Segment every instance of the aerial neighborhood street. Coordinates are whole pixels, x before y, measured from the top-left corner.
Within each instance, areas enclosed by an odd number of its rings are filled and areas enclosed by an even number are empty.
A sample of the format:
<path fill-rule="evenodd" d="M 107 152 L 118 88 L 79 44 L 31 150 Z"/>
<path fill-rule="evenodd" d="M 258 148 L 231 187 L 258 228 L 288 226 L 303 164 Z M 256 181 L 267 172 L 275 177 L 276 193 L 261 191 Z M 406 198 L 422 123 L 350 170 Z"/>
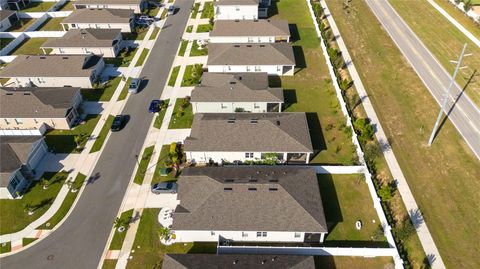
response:
<path fill-rule="evenodd" d="M 480 1 L 434 0 L 419 1 L 379 0 L 0 0 L 0 265 L 1 269 L 32 268 L 102 269 L 171 268 L 478 268 L 479 232 L 475 225 L 480 217 L 480 85 L 477 72 L 480 65 Z"/>

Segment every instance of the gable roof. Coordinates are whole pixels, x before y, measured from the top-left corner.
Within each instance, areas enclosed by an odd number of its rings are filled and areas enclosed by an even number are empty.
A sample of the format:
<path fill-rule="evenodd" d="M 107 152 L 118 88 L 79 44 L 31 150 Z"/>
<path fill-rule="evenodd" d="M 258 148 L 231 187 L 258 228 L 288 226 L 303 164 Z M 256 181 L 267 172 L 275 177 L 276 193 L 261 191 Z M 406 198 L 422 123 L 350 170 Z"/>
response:
<path fill-rule="evenodd" d="M 133 15 L 135 11 L 128 9 L 76 9 L 66 18 L 61 23 L 129 23 L 130 19 Z"/>
<path fill-rule="evenodd" d="M 297 113 L 199 113 L 195 114 L 190 136 L 185 139 L 185 151 L 211 151 L 234 152 L 297 152 L 301 153 L 308 152 L 312 153 L 313 149 L 310 137 L 308 125 L 305 113 L 301 112 Z"/>
<path fill-rule="evenodd" d="M 316 174 L 314 168 L 287 166 L 244 166 L 240 167 L 195 167 L 184 169 L 178 183 L 178 198 L 180 202 L 180 206 L 185 210 L 174 212 L 172 230 L 202 230 L 225 231 L 286 231 L 320 233 L 327 233 L 327 227 Z"/>
<path fill-rule="evenodd" d="M 209 55 L 207 65 L 295 65 L 295 60 L 292 45 L 288 43 L 278 43 L 256 44 L 239 44 L 211 43 L 208 45 Z"/>
<path fill-rule="evenodd" d="M 100 60 L 102 60 L 102 55 L 23 55 L 19 55 L 0 72 L 0 77 L 6 78 L 17 77 L 90 77 L 90 76 Z"/>
<path fill-rule="evenodd" d="M 133 4 L 138 5 L 144 0 L 79 0 L 72 2 L 73 4 L 74 5 L 96 4 L 106 4 L 125 5 L 131 5 Z"/>
<path fill-rule="evenodd" d="M 72 107 L 74 98 L 80 91 L 80 88 L 67 87 L 61 88 L 0 88 L 0 118 L 62 118 L 66 116 L 68 110 Z"/>
<path fill-rule="evenodd" d="M 94 29 L 90 28 L 88 29 L 72 29 L 68 31 L 64 36 L 56 38 L 50 38 L 40 47 L 44 48 L 61 47 L 81 47 L 79 48 L 88 47 L 113 47 L 112 42 L 118 37 L 120 33 L 120 29 Z"/>
<path fill-rule="evenodd" d="M 276 255 L 263 255 L 241 254 L 165 254 L 162 266 L 163 269 L 188 269 L 198 268 L 221 269 L 234 267 L 236 269 L 279 269 L 315 269 L 315 262 L 313 256 Z"/>
<path fill-rule="evenodd" d="M 217 5 L 259 5 L 260 0 L 218 0 L 214 2 L 216 6 Z"/>
<path fill-rule="evenodd" d="M 215 22 L 213 29 L 210 33 L 210 37 L 223 36 L 247 36 L 251 37 L 256 36 L 290 36 L 290 32 L 287 20 L 281 20 L 270 19 L 266 20 L 219 20 Z"/>
<path fill-rule="evenodd" d="M 202 77 L 201 84 L 195 87 L 191 94 L 191 102 L 284 102 L 283 89 L 279 88 L 268 88 L 268 77 L 267 73 L 237 73 L 233 74 L 223 73 L 215 73 L 205 72 Z"/>
<path fill-rule="evenodd" d="M 6 9 L 7 10 L 4 9 L 0 10 L 0 20 L 3 20 L 8 18 L 12 15 L 16 13 L 17 11 L 10 10 Z"/>

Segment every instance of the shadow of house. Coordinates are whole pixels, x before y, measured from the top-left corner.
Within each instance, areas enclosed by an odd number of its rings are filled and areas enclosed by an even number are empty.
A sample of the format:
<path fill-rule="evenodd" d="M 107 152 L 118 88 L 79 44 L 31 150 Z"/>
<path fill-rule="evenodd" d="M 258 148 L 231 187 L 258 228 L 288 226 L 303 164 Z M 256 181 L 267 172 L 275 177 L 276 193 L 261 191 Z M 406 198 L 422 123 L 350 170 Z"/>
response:
<path fill-rule="evenodd" d="M 289 24 L 289 28 L 291 36 L 290 37 L 290 41 L 293 43 L 300 40 L 300 35 L 296 24 Z"/>
<path fill-rule="evenodd" d="M 284 96 L 284 103 L 283 110 L 285 110 L 291 106 L 293 104 L 297 103 L 297 99 L 296 92 L 294 89 L 285 89 L 283 90 Z M 308 121 L 308 118 L 307 119 Z"/>
<path fill-rule="evenodd" d="M 306 113 L 307 120 L 312 144 L 314 153 L 312 154 L 311 159 L 312 159 L 320 152 L 327 149 L 326 142 L 324 138 L 320 122 L 317 113 L 308 112 L 310 113 Z"/>
<path fill-rule="evenodd" d="M 333 177 L 329 174 L 322 174 L 317 176 L 318 182 L 325 214 L 328 230 L 328 231 L 332 231 L 339 222 L 343 222 L 343 217 L 335 185 L 333 181 Z M 328 233 L 327 236 L 328 239 Z"/>
<path fill-rule="evenodd" d="M 295 59 L 295 73 L 293 74 L 296 74 L 303 69 L 307 67 L 306 62 L 305 56 L 303 50 L 304 49 L 300 46 L 293 46 L 293 50 Z"/>

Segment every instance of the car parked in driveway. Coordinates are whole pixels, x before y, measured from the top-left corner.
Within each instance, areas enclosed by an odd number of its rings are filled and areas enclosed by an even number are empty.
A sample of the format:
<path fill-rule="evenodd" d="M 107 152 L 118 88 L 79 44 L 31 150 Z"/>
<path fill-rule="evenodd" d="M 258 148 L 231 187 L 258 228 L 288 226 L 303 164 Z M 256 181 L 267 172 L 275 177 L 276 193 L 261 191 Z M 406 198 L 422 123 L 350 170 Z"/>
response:
<path fill-rule="evenodd" d="M 129 86 L 128 91 L 130 93 L 137 93 L 141 84 L 142 80 L 143 79 L 137 78 L 133 78 Z"/>
<path fill-rule="evenodd" d="M 123 115 L 116 115 L 114 119 L 111 126 L 111 131 L 113 132 L 120 131 L 124 127 L 127 122 L 127 117 L 129 116 Z"/>
<path fill-rule="evenodd" d="M 169 193 L 173 194 L 177 193 L 177 183 L 173 182 L 162 182 L 151 185 L 151 189 L 152 193 L 157 194 L 165 193 Z"/>
<path fill-rule="evenodd" d="M 155 113 L 160 111 L 160 106 L 162 102 L 161 100 L 152 100 L 149 107 L 149 113 Z"/>

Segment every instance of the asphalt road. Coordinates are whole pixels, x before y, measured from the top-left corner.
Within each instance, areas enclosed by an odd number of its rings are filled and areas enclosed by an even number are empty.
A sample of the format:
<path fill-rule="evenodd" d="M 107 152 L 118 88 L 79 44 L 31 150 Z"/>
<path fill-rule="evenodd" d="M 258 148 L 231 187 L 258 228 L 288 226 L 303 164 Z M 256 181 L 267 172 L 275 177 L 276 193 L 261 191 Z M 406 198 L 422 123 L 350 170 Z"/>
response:
<path fill-rule="evenodd" d="M 0 268 L 5 269 L 15 268 L 56 269 L 90 269 L 97 268 L 115 218 L 120 206 L 136 163 L 134 156 L 140 152 L 148 131 L 153 115 L 148 114 L 148 105 L 151 100 L 159 98 L 168 78 L 169 72 L 177 51 L 181 38 L 189 17 L 193 0 L 176 0 L 175 5 L 180 8 L 178 13 L 168 18 L 161 32 L 141 74 L 150 81 L 140 93 L 130 96 L 122 112 L 131 116 L 130 121 L 124 130 L 111 135 L 99 160 L 92 175 L 99 175 L 97 179 L 91 184 L 87 185 L 71 215 L 59 229 L 37 244 L 26 250 L 0 260 Z"/>
<path fill-rule="evenodd" d="M 366 0 L 370 8 L 400 50 L 407 59 L 430 92 L 440 105 L 442 103 L 452 75 L 448 73 L 434 57 L 388 2 L 387 0 Z M 468 96 L 462 93 L 462 88 L 457 83 L 452 90 L 446 112 L 449 112 L 449 118 L 478 159 L 480 159 L 480 111 L 468 97 Z M 433 127 L 436 118 L 432 118 L 431 125 L 428 130 Z M 439 128 L 439 132 L 443 131 Z"/>

